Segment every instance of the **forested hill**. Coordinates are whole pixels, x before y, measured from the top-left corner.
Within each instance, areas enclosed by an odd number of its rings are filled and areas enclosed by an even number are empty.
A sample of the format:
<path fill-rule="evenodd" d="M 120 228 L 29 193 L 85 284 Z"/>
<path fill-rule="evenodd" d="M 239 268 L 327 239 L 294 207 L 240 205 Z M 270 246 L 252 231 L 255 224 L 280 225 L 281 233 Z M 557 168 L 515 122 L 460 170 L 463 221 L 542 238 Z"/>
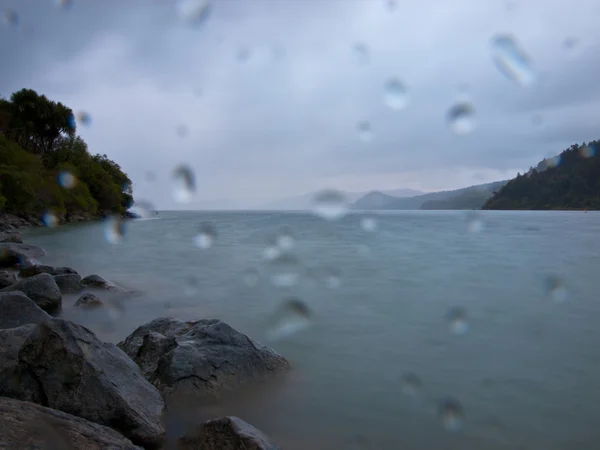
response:
<path fill-rule="evenodd" d="M 12 94 L 9 100 L 0 98 L 0 213 L 8 213 L 27 218 L 40 218 L 48 212 L 60 220 L 74 217 L 89 218 L 107 214 L 123 214 L 132 202 L 131 181 L 117 163 L 100 154 L 89 154 L 87 145 L 76 133 L 76 121 L 86 122 L 86 116 L 76 120 L 72 110 L 63 104 L 52 101 L 32 90 L 24 89 Z"/>
<path fill-rule="evenodd" d="M 580 145 L 575 144 L 556 157 L 542 160 L 536 168 L 532 168 L 524 175 L 518 174 L 516 178 L 511 180 L 484 204 L 483 209 L 512 210 L 560 210 L 579 209 L 600 210 L 600 156 L 598 152 L 600 141 L 594 141 Z"/>

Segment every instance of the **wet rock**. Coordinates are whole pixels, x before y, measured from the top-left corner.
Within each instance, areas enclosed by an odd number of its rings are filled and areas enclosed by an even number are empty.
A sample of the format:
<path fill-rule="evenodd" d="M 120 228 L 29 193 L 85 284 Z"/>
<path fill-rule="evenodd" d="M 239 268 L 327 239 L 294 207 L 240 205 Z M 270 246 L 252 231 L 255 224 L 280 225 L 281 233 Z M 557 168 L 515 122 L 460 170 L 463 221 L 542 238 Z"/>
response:
<path fill-rule="evenodd" d="M 10 272 L 6 271 L 0 271 L 0 289 L 10 286 L 16 283 L 18 281 L 17 280 L 14 274 Z"/>
<path fill-rule="evenodd" d="M 245 384 L 262 379 L 286 371 L 289 367 L 288 361 L 277 352 L 252 340 L 220 320 L 210 319 L 186 322 L 171 318 L 159 318 L 138 328 L 122 342 L 117 345 L 136 361 L 149 381 L 166 395 L 190 389 L 192 393 L 202 396 L 215 396 L 238 388 Z"/>
<path fill-rule="evenodd" d="M 22 244 L 23 242 L 23 238 L 21 233 L 16 231 L 12 231 L 8 232 L 0 233 L 0 243 L 18 243 Z"/>
<path fill-rule="evenodd" d="M 4 339 L 11 344 L 8 348 L 13 350 L 3 361 L 0 353 L 0 372 L 4 369 L 0 382 L 0 395 L 34 402 L 114 428 L 137 444 L 150 448 L 158 447 L 164 433 L 161 417 L 164 404 L 159 392 L 143 377 L 138 366 L 125 354 L 114 345 L 99 341 L 92 332 L 84 327 L 62 319 L 51 319 L 38 325 L 32 325 L 0 331 L 0 349 L 3 349 L 2 342 L 3 333 L 9 335 Z M 16 337 L 9 333 L 31 327 Z M 28 336 L 21 338 L 28 331 Z"/>
<path fill-rule="evenodd" d="M 47 312 L 52 313 L 58 311 L 62 305 L 62 296 L 59 288 L 54 279 L 50 274 L 43 273 L 32 277 L 20 280 L 13 285 L 0 290 L 0 292 L 5 292 L 20 291 L 35 302 L 38 306 Z"/>
<path fill-rule="evenodd" d="M 102 289 L 107 290 L 113 292 L 120 292 L 125 293 L 130 291 L 117 285 L 103 278 L 98 275 L 93 274 L 85 277 L 80 282 L 85 286 L 98 289 Z"/>
<path fill-rule="evenodd" d="M 76 302 L 74 306 L 81 308 L 96 308 L 102 306 L 103 304 L 102 300 L 95 295 L 91 293 L 83 293 Z"/>
<path fill-rule="evenodd" d="M 280 447 L 274 443 L 265 435 L 260 431 L 251 425 L 236 417 L 230 416 L 204 422 L 192 432 L 183 437 L 178 440 L 177 445 L 177 450 L 236 450 L 240 449 L 251 450 L 280 450 Z"/>
<path fill-rule="evenodd" d="M 0 398 L 0 449 L 25 449 L 54 450 L 58 449 L 65 450 L 100 450 L 109 449 L 132 450 L 142 450 L 141 447 L 133 445 L 131 441 L 112 429 L 66 413 L 28 402 L 7 398 Z"/>
<path fill-rule="evenodd" d="M 51 316 L 44 311 L 22 292 L 17 291 L 13 292 L 8 292 L 0 293 L 0 329 L 13 328 L 28 324 L 38 324 L 46 320 L 51 319 Z"/>
<path fill-rule="evenodd" d="M 37 275 L 41 273 L 47 273 L 51 275 L 76 274 L 78 273 L 74 269 L 67 267 L 53 267 L 53 266 L 37 264 L 38 265 L 31 265 L 21 269 L 18 274 L 20 278 L 26 278 L 31 277 Z"/>
<path fill-rule="evenodd" d="M 81 276 L 77 274 L 61 274 L 59 275 L 54 275 L 53 277 L 61 292 L 64 293 L 73 293 L 82 291 L 85 288 L 81 282 Z"/>
<path fill-rule="evenodd" d="M 45 251 L 38 247 L 26 244 L 12 243 L 0 243 L 0 267 L 11 267 L 28 260 L 39 258 L 45 255 Z"/>

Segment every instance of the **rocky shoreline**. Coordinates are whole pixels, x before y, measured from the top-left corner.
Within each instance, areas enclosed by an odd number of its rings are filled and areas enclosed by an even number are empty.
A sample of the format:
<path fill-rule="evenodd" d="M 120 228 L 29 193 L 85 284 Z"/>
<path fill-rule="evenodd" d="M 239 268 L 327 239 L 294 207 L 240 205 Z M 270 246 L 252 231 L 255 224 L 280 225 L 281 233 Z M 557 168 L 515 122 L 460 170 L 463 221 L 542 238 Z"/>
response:
<path fill-rule="evenodd" d="M 117 292 L 125 296 L 136 294 L 94 274 L 83 277 L 72 268 L 43 265 L 37 260 L 45 255 L 44 249 L 25 244 L 13 228 L 0 243 L 0 448 L 128 449 L 231 450 L 240 449 L 275 450 L 280 448 L 260 431 L 236 417 L 218 417 L 175 432 L 166 416 L 177 408 L 177 398 L 192 398 L 201 406 L 204 400 L 213 400 L 240 390 L 253 383 L 261 383 L 286 373 L 290 365 L 282 355 L 244 335 L 218 319 L 183 321 L 163 316 L 139 327 L 117 345 L 100 341 L 94 333 L 82 325 L 56 317 L 62 306 L 64 294 L 80 293 L 75 306 L 81 308 L 103 308 L 102 292 Z"/>
<path fill-rule="evenodd" d="M 17 216 L 12 214 L 4 213 L 0 213 L 0 242 L 6 242 L 1 239 L 4 234 L 9 234 L 17 232 L 19 229 L 31 227 L 44 226 L 42 219 L 38 216 L 33 215 L 24 217 Z M 111 214 L 105 213 L 98 214 L 80 213 L 75 213 L 57 216 L 56 217 L 59 224 L 83 222 L 99 220 Z M 138 218 L 139 216 L 132 212 L 128 211 L 121 215 L 121 218 L 126 219 Z"/>

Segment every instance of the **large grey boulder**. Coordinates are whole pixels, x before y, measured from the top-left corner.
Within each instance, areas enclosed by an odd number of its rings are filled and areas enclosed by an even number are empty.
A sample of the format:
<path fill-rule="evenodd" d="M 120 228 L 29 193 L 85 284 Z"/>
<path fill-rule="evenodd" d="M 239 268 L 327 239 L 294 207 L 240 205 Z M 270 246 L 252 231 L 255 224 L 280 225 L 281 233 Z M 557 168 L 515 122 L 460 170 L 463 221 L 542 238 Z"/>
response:
<path fill-rule="evenodd" d="M 51 316 L 44 311 L 23 293 L 19 291 L 13 292 L 4 292 L 0 293 L 0 329 L 13 328 L 28 324 L 38 324 L 46 320 L 51 319 Z"/>
<path fill-rule="evenodd" d="M 134 445 L 130 441 L 115 430 L 66 413 L 28 402 L 7 398 L 0 397 L 0 449 L 73 450 L 102 450 L 109 449 L 132 450 L 142 450 L 142 448 Z"/>
<path fill-rule="evenodd" d="M 81 283 L 85 286 L 97 289 L 107 290 L 112 292 L 121 293 L 129 293 L 130 291 L 113 283 L 113 282 L 107 280 L 98 275 L 93 274 L 82 278 Z"/>
<path fill-rule="evenodd" d="M 236 417 L 230 416 L 204 422 L 192 432 L 177 440 L 177 450 L 236 450 L 240 449 L 249 450 L 280 450 L 280 447 L 273 442 L 259 430 L 251 425 Z"/>
<path fill-rule="evenodd" d="M 37 275 L 41 273 L 47 273 L 53 275 L 74 274 L 78 274 L 74 269 L 67 267 L 55 267 L 47 265 L 37 264 L 39 265 L 32 265 L 25 267 L 20 270 L 18 274 L 20 278 L 26 278 L 31 277 Z"/>
<path fill-rule="evenodd" d="M 0 331 L 0 352 L 5 349 L 5 354 L 0 353 L 0 395 L 34 402 L 81 417 L 118 430 L 135 443 L 148 448 L 157 447 L 162 439 L 164 430 L 161 418 L 164 404 L 159 392 L 143 376 L 138 366 L 124 353 L 114 345 L 99 341 L 92 332 L 84 327 L 62 319 L 51 319 L 37 325 L 30 325 Z"/>
<path fill-rule="evenodd" d="M 45 255 L 45 251 L 38 247 L 26 244 L 12 243 L 0 243 L 0 267 L 11 267 L 26 262 L 26 261 L 39 258 Z"/>
<path fill-rule="evenodd" d="M 16 283 L 18 281 L 17 280 L 14 274 L 10 272 L 6 271 L 0 271 L 0 289 L 10 286 Z"/>
<path fill-rule="evenodd" d="M 83 293 L 76 302 L 74 306 L 80 308 L 84 308 L 88 309 L 95 308 L 103 306 L 102 300 L 95 295 L 91 293 Z"/>
<path fill-rule="evenodd" d="M 21 291 L 35 302 L 41 308 L 47 312 L 52 313 L 60 310 L 62 303 L 62 296 L 59 288 L 51 274 L 43 273 L 29 278 L 20 280 L 11 286 L 1 289 L 0 292 Z"/>
<path fill-rule="evenodd" d="M 77 274 L 61 274 L 59 275 L 55 275 L 53 276 L 56 283 L 62 293 L 74 293 L 82 291 L 84 287 L 81 282 L 81 276 Z"/>
<path fill-rule="evenodd" d="M 217 396 L 222 393 L 230 392 L 246 384 L 286 371 L 289 367 L 288 361 L 277 352 L 252 340 L 220 320 L 211 319 L 186 322 L 171 318 L 159 318 L 138 328 L 122 342 L 117 345 L 136 361 L 149 381 L 166 395 L 190 389 L 192 393 L 202 396 Z"/>

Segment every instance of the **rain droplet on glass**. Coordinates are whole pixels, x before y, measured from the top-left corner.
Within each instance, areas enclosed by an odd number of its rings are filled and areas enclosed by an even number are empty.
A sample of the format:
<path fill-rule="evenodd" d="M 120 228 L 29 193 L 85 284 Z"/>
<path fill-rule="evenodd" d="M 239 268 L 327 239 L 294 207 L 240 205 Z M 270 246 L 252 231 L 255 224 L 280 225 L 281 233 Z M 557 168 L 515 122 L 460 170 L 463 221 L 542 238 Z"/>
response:
<path fill-rule="evenodd" d="M 395 11 L 397 7 L 397 3 L 396 0 L 387 0 L 387 7 L 390 12 L 391 12 Z"/>
<path fill-rule="evenodd" d="M 213 246 L 216 240 L 217 236 L 217 232 L 215 227 L 210 223 L 202 223 L 199 227 L 197 234 L 194 238 L 194 242 L 197 247 L 203 249 L 207 249 Z"/>
<path fill-rule="evenodd" d="M 324 270 L 323 276 L 323 280 L 327 288 L 332 289 L 336 289 L 340 287 L 342 283 L 342 278 L 341 273 L 338 269 L 332 268 L 328 268 Z"/>
<path fill-rule="evenodd" d="M 476 124 L 475 121 L 475 111 L 473 106 L 469 103 L 463 102 L 465 103 L 457 103 L 450 108 L 447 113 L 447 120 L 450 127 L 457 135 L 464 135 L 470 133 L 474 130 Z"/>
<path fill-rule="evenodd" d="M 179 125 L 176 129 L 176 132 L 179 137 L 183 137 L 182 138 L 187 136 L 189 131 L 188 130 L 187 126 L 183 125 Z"/>
<path fill-rule="evenodd" d="M 579 148 L 579 152 L 580 156 L 587 159 L 592 157 L 596 155 L 596 146 L 592 144 L 588 144 L 590 145 L 586 145 Z"/>
<path fill-rule="evenodd" d="M 185 278 L 184 288 L 184 292 L 186 296 L 191 297 L 197 294 L 199 290 L 199 282 L 197 278 L 193 276 L 189 276 Z"/>
<path fill-rule="evenodd" d="M 287 253 L 281 253 L 269 262 L 270 266 L 270 274 L 273 285 L 280 287 L 290 287 L 297 284 L 300 274 L 301 266 L 299 260 L 294 255 Z"/>
<path fill-rule="evenodd" d="M 270 321 L 270 324 L 267 328 L 267 335 L 268 339 L 275 340 L 283 339 L 291 336 L 307 328 L 311 325 L 312 313 L 306 304 L 297 298 L 291 298 L 284 301 L 284 303 L 273 316 Z"/>
<path fill-rule="evenodd" d="M 360 121 L 357 125 L 357 130 L 359 134 L 359 138 L 364 142 L 369 142 L 372 138 L 372 128 L 370 122 L 365 120 L 366 121 Z"/>
<path fill-rule="evenodd" d="M 376 220 L 372 217 L 363 217 L 361 220 L 361 227 L 364 231 L 369 232 L 373 232 L 377 229 L 377 224 Z"/>
<path fill-rule="evenodd" d="M 398 111 L 404 108 L 408 105 L 409 98 L 408 97 L 408 91 L 405 85 L 399 80 L 395 78 L 392 78 L 385 83 L 384 88 L 384 101 L 387 106 L 391 109 Z"/>
<path fill-rule="evenodd" d="M 241 47 L 237 51 L 236 57 L 239 62 L 244 62 L 248 61 L 251 55 L 251 50 L 245 47 Z"/>
<path fill-rule="evenodd" d="M 292 228 L 289 226 L 283 226 L 278 232 L 276 238 L 276 244 L 279 249 L 283 251 L 288 251 L 292 249 L 295 243 L 295 239 Z"/>
<path fill-rule="evenodd" d="M 45 226 L 49 228 L 53 228 L 59 225 L 59 220 L 55 213 L 51 211 L 46 211 L 42 216 L 42 222 Z"/>
<path fill-rule="evenodd" d="M 263 251 L 263 258 L 267 261 L 271 261 L 278 257 L 282 252 L 278 245 L 277 238 L 276 236 L 269 236 L 267 239 L 266 246 Z"/>
<path fill-rule="evenodd" d="M 465 417 L 463 407 L 456 399 L 449 398 L 442 401 L 439 406 L 439 415 L 443 426 L 446 431 L 453 432 L 457 432 L 462 429 Z"/>
<path fill-rule="evenodd" d="M 450 332 L 456 335 L 463 335 L 467 333 L 469 329 L 469 325 L 468 320 L 466 309 L 459 307 L 454 307 L 449 310 L 446 317 L 448 325 Z"/>
<path fill-rule="evenodd" d="M 353 52 L 355 56 L 357 63 L 361 65 L 367 65 L 370 61 L 370 52 L 366 44 L 362 43 L 356 43 L 353 47 Z"/>
<path fill-rule="evenodd" d="M 476 212 L 470 212 L 466 214 L 467 225 L 467 229 L 469 232 L 474 234 L 479 233 L 483 230 L 483 221 L 480 214 Z"/>
<path fill-rule="evenodd" d="M 521 85 L 526 86 L 532 84 L 535 80 L 535 76 L 530 58 L 520 47 L 512 36 L 505 34 L 495 35 L 491 40 L 492 58 L 497 67 L 502 74 L 511 80 L 516 82 Z"/>
<path fill-rule="evenodd" d="M 195 177 L 193 170 L 187 164 L 181 164 L 175 168 L 172 175 L 174 200 L 179 203 L 190 203 L 196 190 Z"/>
<path fill-rule="evenodd" d="M 567 290 L 563 279 L 556 275 L 551 275 L 546 278 L 546 291 L 551 300 L 557 303 L 561 303 L 567 300 Z"/>
<path fill-rule="evenodd" d="M 77 181 L 76 177 L 74 175 L 67 171 L 60 171 L 58 175 L 58 184 L 62 187 L 67 189 L 71 189 L 72 188 L 76 185 Z"/>
<path fill-rule="evenodd" d="M 73 2 L 71 1 L 73 0 L 55 0 L 55 2 L 56 6 L 62 9 L 67 9 L 71 7 Z"/>
<path fill-rule="evenodd" d="M 416 396 L 420 392 L 422 384 L 420 377 L 414 373 L 409 372 L 402 375 L 402 392 L 407 395 L 412 396 Z"/>
<path fill-rule="evenodd" d="M 145 219 L 155 216 L 155 211 L 153 206 L 150 202 L 143 200 L 140 200 L 135 202 L 128 211 L 142 218 Z"/>
<path fill-rule="evenodd" d="M 208 19 L 212 12 L 212 0 L 178 0 L 177 5 L 177 9 L 180 16 L 183 20 L 192 25 L 202 25 Z"/>
<path fill-rule="evenodd" d="M 19 17 L 17 13 L 11 9 L 6 9 L 4 12 L 3 18 L 3 22 L 5 25 L 12 26 L 18 26 L 19 22 Z"/>
<path fill-rule="evenodd" d="M 125 234 L 125 223 L 119 216 L 114 215 L 104 218 L 104 233 L 106 241 L 112 244 L 117 244 L 121 242 Z"/>
<path fill-rule="evenodd" d="M 348 201 L 345 195 L 338 191 L 330 189 L 326 189 L 319 192 L 313 197 L 312 206 L 315 214 L 327 220 L 336 220 L 341 218 L 346 215 L 348 208 Z"/>
<path fill-rule="evenodd" d="M 91 117 L 87 112 L 81 111 L 77 113 L 76 120 L 77 123 L 81 123 L 84 126 L 90 126 L 92 121 Z"/>
<path fill-rule="evenodd" d="M 563 44 L 562 44 L 565 49 L 570 51 L 575 49 L 577 47 L 578 43 L 577 39 L 575 37 L 569 36 L 564 39 Z"/>

